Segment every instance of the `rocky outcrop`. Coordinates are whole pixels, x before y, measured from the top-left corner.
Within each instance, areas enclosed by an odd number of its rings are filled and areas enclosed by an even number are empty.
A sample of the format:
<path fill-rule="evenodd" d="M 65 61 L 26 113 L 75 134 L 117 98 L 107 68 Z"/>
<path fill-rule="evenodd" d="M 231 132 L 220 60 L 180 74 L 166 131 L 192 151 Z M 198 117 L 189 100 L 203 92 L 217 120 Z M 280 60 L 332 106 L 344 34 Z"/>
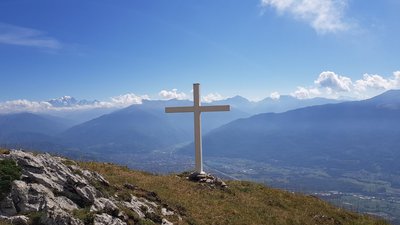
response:
<path fill-rule="evenodd" d="M 5 219 L 14 224 L 27 224 L 33 220 L 40 221 L 41 224 L 54 225 L 81 225 L 85 224 L 106 225 L 121 225 L 132 224 L 132 221 L 137 222 L 141 219 L 151 220 L 156 223 L 161 224 L 172 224 L 166 218 L 176 213 L 160 206 L 159 203 L 151 201 L 131 195 L 130 199 L 121 199 L 116 195 L 111 195 L 97 188 L 99 185 L 104 188 L 110 187 L 109 182 L 103 177 L 97 173 L 82 169 L 75 163 L 60 157 L 52 156 L 48 154 L 34 154 L 18 150 L 14 150 L 6 154 L 0 154 L 0 160 L 6 159 L 11 159 L 15 161 L 18 166 L 22 168 L 22 175 L 20 179 L 12 182 L 10 191 L 6 197 L 0 200 L 0 219 Z"/>

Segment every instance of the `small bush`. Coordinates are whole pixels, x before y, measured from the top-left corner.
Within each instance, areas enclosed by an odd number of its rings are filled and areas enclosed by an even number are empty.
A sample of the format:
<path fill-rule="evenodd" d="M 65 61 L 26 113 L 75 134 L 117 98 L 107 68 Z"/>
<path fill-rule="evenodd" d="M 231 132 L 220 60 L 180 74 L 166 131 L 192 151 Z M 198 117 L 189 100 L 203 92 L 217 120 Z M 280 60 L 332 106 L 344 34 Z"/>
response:
<path fill-rule="evenodd" d="M 41 211 L 37 211 L 39 212 L 32 212 L 27 215 L 30 220 L 29 223 L 29 225 L 43 225 L 42 221 L 41 223 L 41 218 L 44 216 L 45 212 Z"/>
<path fill-rule="evenodd" d="M 94 212 L 90 212 L 90 210 L 87 206 L 86 208 L 74 210 L 73 213 L 74 217 L 75 217 L 81 220 L 86 225 L 92 225 L 94 222 L 95 213 Z"/>
<path fill-rule="evenodd" d="M 137 224 L 140 225 L 154 225 L 156 224 L 152 221 L 148 219 L 140 219 Z"/>
<path fill-rule="evenodd" d="M 11 183 L 15 180 L 19 179 L 21 176 L 21 168 L 17 165 L 15 161 L 10 159 L 3 159 L 5 160 L 0 160 L 0 200 L 4 198 L 10 192 L 11 188 Z"/>

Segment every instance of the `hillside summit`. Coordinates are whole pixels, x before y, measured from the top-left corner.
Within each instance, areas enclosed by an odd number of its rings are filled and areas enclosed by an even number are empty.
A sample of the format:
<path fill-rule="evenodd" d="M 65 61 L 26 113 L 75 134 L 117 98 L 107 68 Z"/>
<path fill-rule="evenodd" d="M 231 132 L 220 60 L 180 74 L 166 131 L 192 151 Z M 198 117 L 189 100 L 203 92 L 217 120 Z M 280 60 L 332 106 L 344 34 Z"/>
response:
<path fill-rule="evenodd" d="M 367 216 L 354 213 L 335 207 L 317 198 L 269 188 L 263 185 L 250 182 L 236 181 L 227 181 L 227 188 L 205 182 L 201 183 L 191 181 L 184 175 L 175 175 L 161 176 L 130 170 L 125 167 L 105 163 L 83 162 L 77 162 L 60 157 L 52 156 L 48 154 L 37 154 L 16 150 L 0 150 L 0 225 L 10 224 L 53 225 L 101 225 L 162 224 L 166 225 L 175 224 L 322 224 L 326 225 L 365 224 L 387 224 L 386 222 Z"/>

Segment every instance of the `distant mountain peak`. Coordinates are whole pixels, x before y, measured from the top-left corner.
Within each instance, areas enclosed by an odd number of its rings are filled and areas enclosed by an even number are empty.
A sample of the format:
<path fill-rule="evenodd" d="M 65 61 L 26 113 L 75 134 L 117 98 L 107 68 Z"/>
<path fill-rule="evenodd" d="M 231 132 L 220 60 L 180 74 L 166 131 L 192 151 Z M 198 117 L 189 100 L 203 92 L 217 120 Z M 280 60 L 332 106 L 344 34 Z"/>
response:
<path fill-rule="evenodd" d="M 237 95 L 223 100 L 215 101 L 216 102 L 223 102 L 233 104 L 246 104 L 250 102 L 248 99 L 239 95 Z"/>
<path fill-rule="evenodd" d="M 89 105 L 94 104 L 100 102 L 96 100 L 91 101 L 83 99 L 84 100 L 78 100 L 71 96 L 66 95 L 59 98 L 53 99 L 46 101 L 49 103 L 54 107 L 69 107 L 79 105 Z"/>

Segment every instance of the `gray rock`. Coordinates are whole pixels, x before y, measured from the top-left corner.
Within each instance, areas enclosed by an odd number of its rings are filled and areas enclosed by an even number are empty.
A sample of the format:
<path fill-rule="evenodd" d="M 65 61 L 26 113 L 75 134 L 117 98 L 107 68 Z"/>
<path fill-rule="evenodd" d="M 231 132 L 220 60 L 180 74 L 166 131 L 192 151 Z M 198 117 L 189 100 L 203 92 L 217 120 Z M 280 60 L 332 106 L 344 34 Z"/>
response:
<path fill-rule="evenodd" d="M 95 199 L 94 204 L 91 206 L 90 211 L 93 212 L 97 211 L 97 212 L 101 211 L 113 216 L 117 216 L 118 215 L 120 211 L 119 209 L 114 202 L 106 198 L 97 198 L 99 199 Z"/>
<path fill-rule="evenodd" d="M 0 159 L 9 158 L 15 160 L 22 169 L 22 173 L 21 180 L 16 180 L 12 182 L 10 194 L 0 202 L 0 218 L 6 219 L 14 224 L 20 224 L 25 225 L 30 222 L 26 216 L 19 216 L 19 214 L 34 212 L 42 212 L 40 219 L 40 223 L 47 225 L 83 225 L 82 221 L 74 217 L 72 212 L 83 207 L 90 207 L 90 211 L 96 213 L 94 220 L 94 224 L 101 225 L 126 225 L 129 218 L 127 214 L 117 206 L 121 205 L 135 212 L 141 218 L 145 218 L 149 215 L 159 214 L 161 207 L 161 212 L 162 216 L 166 216 L 175 215 L 175 212 L 162 207 L 156 202 L 150 201 L 144 198 L 138 198 L 132 195 L 130 201 L 120 201 L 113 198 L 108 199 L 103 197 L 101 192 L 91 185 L 93 181 L 105 185 L 109 185 L 108 181 L 103 178 L 100 174 L 79 168 L 78 164 L 66 166 L 62 163 L 66 160 L 59 157 L 54 157 L 48 154 L 35 154 L 12 150 L 9 155 L 0 155 Z M 163 224 L 168 225 L 172 224 L 168 220 L 161 218 Z M 136 189 L 134 185 L 127 185 L 129 189 Z"/>
<path fill-rule="evenodd" d="M 165 208 L 162 208 L 161 210 L 161 214 L 164 216 L 169 216 L 174 215 L 174 212 L 169 210 Z"/>
<path fill-rule="evenodd" d="M 18 215 L 20 216 L 14 216 L 8 217 L 4 216 L 0 216 L 0 219 L 5 220 L 14 225 L 29 225 L 29 219 L 28 217 L 23 215 Z"/>
<path fill-rule="evenodd" d="M 43 210 L 46 204 L 46 198 L 54 198 L 54 195 L 49 189 L 42 185 L 33 183 L 31 184 L 27 184 L 22 181 L 17 180 L 12 182 L 11 196 L 12 198 L 18 213 L 23 213 L 30 212 L 39 211 Z"/>
<path fill-rule="evenodd" d="M 58 209 L 69 211 L 74 210 L 79 208 L 73 201 L 63 196 L 56 197 L 50 189 L 46 187 L 41 184 L 34 184 L 36 183 L 26 184 L 25 182 L 16 180 L 12 184 L 11 198 L 12 198 L 18 213 L 22 213 L 38 211 L 45 209 L 53 210 Z"/>
<path fill-rule="evenodd" d="M 10 194 L 4 198 L 0 203 L 0 215 L 7 216 L 13 216 L 17 214 L 17 212 L 11 197 L 11 194 Z"/>
<path fill-rule="evenodd" d="M 47 225 L 84 225 L 84 223 L 78 219 L 75 218 L 70 214 L 62 210 L 58 209 L 56 210 L 51 210 L 47 211 L 45 215 L 40 219 L 40 222 Z"/>
<path fill-rule="evenodd" d="M 164 218 L 163 220 L 162 218 L 162 225 L 173 225 L 173 223 L 168 221 L 168 220 Z"/>
<path fill-rule="evenodd" d="M 95 215 L 94 221 L 94 225 L 127 225 L 127 223 L 118 218 L 113 217 L 105 213 L 98 215 L 100 214 Z"/>
<path fill-rule="evenodd" d="M 93 204 L 96 197 L 100 197 L 102 196 L 98 196 L 98 192 L 94 187 L 87 185 L 86 186 L 80 187 L 79 186 L 75 187 L 75 190 L 80 197 L 85 201 L 85 203 Z"/>
<path fill-rule="evenodd" d="M 73 201 L 64 196 L 58 196 L 60 197 L 51 198 L 47 198 L 46 201 L 46 208 L 51 209 L 55 209 L 59 208 L 67 211 L 71 211 L 75 210 L 79 208 Z"/>
<path fill-rule="evenodd" d="M 123 205 L 129 209 L 130 209 L 136 212 L 140 218 L 145 218 L 145 214 L 146 212 L 150 213 L 154 213 L 154 211 L 152 207 L 152 205 L 147 204 L 143 201 L 148 201 L 144 199 L 140 199 L 135 196 L 132 196 L 132 198 L 130 202 L 123 202 Z"/>

